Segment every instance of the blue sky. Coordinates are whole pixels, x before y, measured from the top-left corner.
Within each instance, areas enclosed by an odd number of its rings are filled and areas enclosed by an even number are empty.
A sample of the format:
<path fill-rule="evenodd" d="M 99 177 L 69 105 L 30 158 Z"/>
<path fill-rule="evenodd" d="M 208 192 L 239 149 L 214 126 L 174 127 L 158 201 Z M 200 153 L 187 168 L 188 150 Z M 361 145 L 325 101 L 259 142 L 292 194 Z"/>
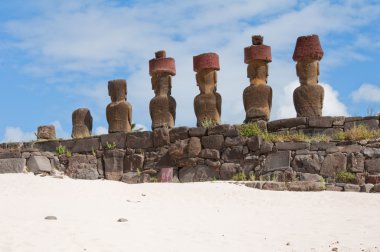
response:
<path fill-rule="evenodd" d="M 242 92 L 249 82 L 246 76 L 246 66 L 243 61 L 243 48 L 251 44 L 251 35 L 260 34 L 264 36 L 264 43 L 272 47 L 272 62 L 269 66 L 269 84 L 273 90 L 273 106 L 271 119 L 294 117 L 295 113 L 292 101 L 292 94 L 298 83 L 292 56 L 297 37 L 302 35 L 319 34 L 325 55 L 320 64 L 320 82 L 325 89 L 324 115 L 340 115 L 363 116 L 380 111 L 380 3 L 376 1 L 305 1 L 287 0 L 191 1 L 139 1 L 73 0 L 59 1 L 51 0 L 27 1 L 14 0 L 1 3 L 0 9 L 0 83 L 1 87 L 0 142 L 35 139 L 34 133 L 39 125 L 56 124 L 58 137 L 69 138 L 71 133 L 71 112 L 84 106 L 90 109 L 94 119 L 94 134 L 105 133 L 108 127 L 105 117 L 105 107 L 110 101 L 107 91 L 107 80 L 119 78 L 127 79 L 129 101 L 133 107 L 133 122 L 150 128 L 151 123 L 148 108 L 149 101 L 153 96 L 147 62 L 154 57 L 154 52 L 163 49 L 167 51 L 167 55 L 176 59 L 177 74 L 173 79 L 172 94 L 177 101 L 177 126 L 194 126 L 196 121 L 193 109 L 193 98 L 199 93 L 192 68 L 192 56 L 206 52 L 219 53 L 221 69 L 218 74 L 218 91 L 222 96 L 222 123 L 241 123 L 244 119 Z"/>

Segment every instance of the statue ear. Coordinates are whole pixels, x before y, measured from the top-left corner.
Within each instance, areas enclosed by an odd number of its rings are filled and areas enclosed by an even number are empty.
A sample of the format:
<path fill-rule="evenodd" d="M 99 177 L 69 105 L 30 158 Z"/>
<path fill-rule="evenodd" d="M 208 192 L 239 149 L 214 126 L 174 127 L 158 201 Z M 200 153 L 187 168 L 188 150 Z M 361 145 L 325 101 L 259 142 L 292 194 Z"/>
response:
<path fill-rule="evenodd" d="M 172 77 L 169 75 L 168 77 L 169 89 L 173 88 L 172 87 Z"/>
<path fill-rule="evenodd" d="M 296 73 L 299 78 L 299 64 L 297 61 L 296 66 Z"/>
<path fill-rule="evenodd" d="M 154 74 L 151 79 L 152 89 L 153 91 L 155 88 L 155 79 Z"/>
<path fill-rule="evenodd" d="M 199 74 L 200 73 L 196 73 L 196 81 L 198 86 L 200 82 L 200 78 L 201 78 Z"/>
<path fill-rule="evenodd" d="M 317 73 L 318 77 L 320 73 L 319 70 L 319 61 L 317 61 Z"/>
<path fill-rule="evenodd" d="M 217 82 L 217 72 L 218 71 L 214 70 L 214 78 L 216 84 Z"/>

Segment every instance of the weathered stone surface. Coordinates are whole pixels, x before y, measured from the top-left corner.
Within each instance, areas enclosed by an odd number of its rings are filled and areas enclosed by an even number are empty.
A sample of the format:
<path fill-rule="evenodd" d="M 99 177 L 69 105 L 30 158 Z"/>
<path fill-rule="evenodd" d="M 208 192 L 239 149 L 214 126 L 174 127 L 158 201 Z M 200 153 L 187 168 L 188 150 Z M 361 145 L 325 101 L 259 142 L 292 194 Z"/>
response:
<path fill-rule="evenodd" d="M 373 159 L 369 159 L 365 160 L 365 167 L 366 171 L 370 173 L 371 174 L 375 174 L 380 173 L 380 158 L 377 158 Z"/>
<path fill-rule="evenodd" d="M 82 179 L 88 179 L 93 180 L 98 179 L 99 175 L 97 168 L 97 160 L 95 156 L 91 155 L 86 155 L 76 154 L 69 158 L 68 168 L 64 172 L 69 176 L 73 178 Z"/>
<path fill-rule="evenodd" d="M 296 118 L 282 119 L 269 122 L 268 122 L 267 126 L 269 131 L 271 132 L 276 131 L 279 129 L 285 128 L 289 128 L 296 127 L 302 125 L 307 125 L 307 118 L 305 117 L 298 117 Z"/>
<path fill-rule="evenodd" d="M 344 191 L 355 192 L 360 192 L 360 190 L 361 190 L 359 185 L 351 184 L 345 184 L 344 187 Z"/>
<path fill-rule="evenodd" d="M 200 139 L 197 137 L 191 137 L 189 142 L 188 149 L 188 156 L 191 157 L 197 157 L 201 151 L 202 147 Z"/>
<path fill-rule="evenodd" d="M 310 150 L 325 150 L 331 147 L 335 147 L 336 145 L 336 143 L 334 142 L 311 142 L 310 146 Z"/>
<path fill-rule="evenodd" d="M 126 155 L 124 158 L 124 167 L 123 169 L 124 173 L 132 171 L 135 172 L 139 170 L 140 171 L 144 170 L 143 169 L 144 159 L 144 155 L 142 154 L 133 154 L 131 155 Z"/>
<path fill-rule="evenodd" d="M 301 173 L 300 177 L 300 181 L 304 181 L 317 182 L 322 182 L 324 181 L 323 177 L 317 174 L 303 173 Z"/>
<path fill-rule="evenodd" d="M 220 154 L 218 150 L 210 149 L 202 149 L 199 155 L 199 157 L 203 158 L 212 159 L 220 159 Z"/>
<path fill-rule="evenodd" d="M 153 132 L 153 143 L 154 147 L 159 147 L 167 145 L 171 144 L 170 143 L 169 129 L 167 128 L 156 128 Z"/>
<path fill-rule="evenodd" d="M 42 151 L 56 152 L 57 147 L 60 145 L 59 141 L 55 140 L 50 140 L 52 141 L 39 141 L 34 143 L 33 147 Z"/>
<path fill-rule="evenodd" d="M 262 137 L 258 136 L 252 136 L 254 137 L 250 137 L 247 141 L 247 145 L 249 149 L 249 150 L 254 151 L 255 151 L 259 150 L 262 144 L 262 141 L 263 143 Z"/>
<path fill-rule="evenodd" d="M 364 158 L 363 154 L 359 153 L 353 154 L 355 153 L 351 153 L 347 155 L 347 170 L 351 172 L 363 172 L 364 170 L 364 162 L 365 158 Z"/>
<path fill-rule="evenodd" d="M 226 137 L 224 144 L 225 147 L 229 147 L 239 145 L 245 145 L 246 141 L 247 143 L 247 138 L 242 136 L 238 136 L 236 137 Z"/>
<path fill-rule="evenodd" d="M 118 132 L 116 133 L 112 133 L 105 135 L 101 135 L 100 138 L 101 146 L 103 147 L 107 145 L 108 144 L 115 144 L 116 146 L 116 148 L 120 149 L 125 148 L 126 144 L 126 138 L 127 134 L 122 132 Z"/>
<path fill-rule="evenodd" d="M 98 150 L 100 142 L 99 143 L 99 138 L 95 137 L 93 138 L 88 138 L 71 140 L 63 141 L 59 142 L 62 143 L 60 144 L 66 147 L 66 149 L 73 153 L 90 153 L 90 152 Z"/>
<path fill-rule="evenodd" d="M 204 148 L 209 149 L 213 149 L 220 150 L 223 146 L 224 142 L 224 138 L 223 135 L 212 135 L 210 136 L 203 136 L 201 141 Z"/>
<path fill-rule="evenodd" d="M 294 181 L 292 182 L 286 183 L 287 189 L 290 191 L 320 191 L 325 190 L 325 184 L 324 182 L 308 181 Z"/>
<path fill-rule="evenodd" d="M 207 129 L 207 128 L 200 127 L 197 127 L 193 128 L 189 128 L 189 129 L 188 133 L 190 137 L 201 137 L 206 135 Z"/>
<path fill-rule="evenodd" d="M 43 126 L 39 126 L 37 130 L 37 139 L 42 139 L 51 140 L 56 139 L 55 125 L 45 125 Z"/>
<path fill-rule="evenodd" d="M 189 140 L 188 139 L 186 140 L 176 140 L 175 143 L 171 144 L 169 148 L 168 152 L 170 156 L 173 160 L 177 160 L 182 158 L 187 157 L 188 147 Z"/>
<path fill-rule="evenodd" d="M 214 170 L 218 170 L 220 168 L 221 164 L 221 162 L 219 161 L 214 161 L 210 159 L 206 159 L 205 162 L 205 164 L 211 168 L 216 169 Z"/>
<path fill-rule="evenodd" d="M 372 189 L 373 192 L 380 193 L 380 184 L 378 184 L 374 185 L 374 187 Z"/>
<path fill-rule="evenodd" d="M 173 167 L 167 167 L 165 168 L 161 168 L 158 177 L 158 181 L 161 182 L 173 182 L 173 179 L 174 171 Z"/>
<path fill-rule="evenodd" d="M 22 155 L 20 151 L 18 150 L 13 150 L 15 151 L 10 151 L 0 152 L 0 159 L 15 158 L 21 158 Z"/>
<path fill-rule="evenodd" d="M 220 178 L 223 180 L 228 180 L 232 179 L 233 176 L 242 171 L 240 165 L 233 163 L 225 163 L 221 165 L 220 170 Z"/>
<path fill-rule="evenodd" d="M 35 173 L 40 172 L 50 172 L 52 169 L 50 161 L 47 157 L 43 156 L 33 156 L 29 158 L 27 164 L 28 171 Z"/>
<path fill-rule="evenodd" d="M 326 184 L 326 191 L 343 191 L 343 187 L 334 185 L 335 184 Z"/>
<path fill-rule="evenodd" d="M 104 168 L 103 159 L 101 158 L 97 158 L 97 170 L 99 174 L 99 176 L 100 178 L 104 178 Z"/>
<path fill-rule="evenodd" d="M 324 160 L 322 164 L 321 170 L 320 173 L 322 176 L 329 177 L 335 177 L 336 173 L 341 171 L 345 171 L 346 169 L 346 165 L 347 161 L 345 155 L 341 153 L 335 153 L 333 154 L 328 154 Z"/>
<path fill-rule="evenodd" d="M 199 165 L 195 167 L 185 167 L 180 169 L 179 172 L 179 180 L 182 182 L 196 182 L 212 180 L 217 179 L 219 178 L 219 174 L 218 171 L 205 165 Z"/>
<path fill-rule="evenodd" d="M 360 187 L 360 192 L 364 192 L 368 193 L 372 192 L 374 185 L 375 184 L 365 184 L 361 186 Z"/>
<path fill-rule="evenodd" d="M 130 132 L 132 128 L 132 107 L 130 103 L 126 100 L 127 91 L 126 80 L 120 79 L 116 80 L 112 80 L 108 82 L 108 92 L 111 99 L 111 103 L 107 105 L 106 111 L 106 115 L 107 121 L 109 125 L 109 133 L 118 132 Z"/>
<path fill-rule="evenodd" d="M 272 142 L 264 141 L 263 141 L 260 147 L 260 154 L 266 154 L 272 151 L 273 147 L 274 144 Z"/>
<path fill-rule="evenodd" d="M 183 140 L 189 138 L 189 128 L 187 127 L 178 127 L 170 130 L 169 134 L 170 138 L 170 142 L 173 143 L 177 140 Z"/>
<path fill-rule="evenodd" d="M 332 136 L 336 135 L 338 133 L 343 131 L 343 129 L 335 128 L 304 128 L 306 129 L 301 129 L 300 128 L 299 133 L 303 133 L 304 135 L 311 136 L 317 136 L 321 135 Z"/>
<path fill-rule="evenodd" d="M 353 144 L 349 145 L 345 145 L 337 146 L 339 152 L 348 153 L 348 154 L 351 153 L 357 153 L 361 152 L 362 148 L 362 146 L 357 144 Z"/>
<path fill-rule="evenodd" d="M 370 158 L 379 158 L 380 156 L 380 149 L 376 148 L 372 148 L 364 147 L 362 151 L 364 155 Z"/>
<path fill-rule="evenodd" d="M 149 174 L 144 173 L 140 174 L 139 174 L 136 172 L 129 172 L 122 174 L 121 181 L 125 183 L 131 184 L 144 183 L 149 182 Z"/>
<path fill-rule="evenodd" d="M 329 116 L 322 116 L 320 117 L 309 117 L 309 127 L 323 128 L 327 128 L 332 127 L 332 125 L 334 118 Z"/>
<path fill-rule="evenodd" d="M 380 183 L 380 175 L 368 175 L 366 178 L 366 183 L 375 184 L 376 184 Z"/>
<path fill-rule="evenodd" d="M 345 122 L 345 117 L 343 116 L 336 116 L 334 117 L 333 118 L 333 126 L 343 126 Z"/>
<path fill-rule="evenodd" d="M 267 181 L 262 184 L 262 188 L 263 190 L 280 191 L 285 191 L 287 188 L 285 182 L 277 182 Z"/>
<path fill-rule="evenodd" d="M 208 128 L 208 135 L 224 135 L 230 130 L 234 128 L 234 126 L 232 125 L 226 124 L 222 124 L 224 125 L 218 125 Z"/>
<path fill-rule="evenodd" d="M 229 147 L 224 150 L 222 154 L 222 159 L 227 162 L 238 162 L 244 159 L 243 148 L 243 146 L 232 146 L 234 147 Z"/>
<path fill-rule="evenodd" d="M 24 169 L 26 162 L 27 161 L 23 158 L 8 158 L 6 159 L 0 159 L 0 174 L 5 173 L 22 173 Z"/>
<path fill-rule="evenodd" d="M 359 126 L 359 125 L 363 125 L 367 127 L 367 129 L 371 130 L 375 130 L 379 129 L 379 121 L 375 119 L 366 120 L 362 120 L 358 121 L 347 122 L 347 118 L 346 117 L 346 121 L 344 125 L 344 130 L 346 131 Z"/>
<path fill-rule="evenodd" d="M 276 142 L 275 147 L 276 145 L 277 150 L 298 150 L 309 149 L 310 147 L 310 143 L 306 142 Z"/>
<path fill-rule="evenodd" d="M 117 181 L 121 179 L 123 175 L 124 163 L 124 159 L 125 151 L 116 149 L 114 150 L 106 150 L 105 149 L 103 158 L 104 162 L 105 178 L 111 180 L 117 180 Z"/>
<path fill-rule="evenodd" d="M 93 120 L 90 112 L 89 109 L 85 108 L 79 108 L 72 113 L 72 135 L 71 133 L 72 138 L 79 138 L 90 137 L 92 132 L 92 124 Z"/>
<path fill-rule="evenodd" d="M 290 161 L 291 155 L 290 151 L 280 151 L 282 152 L 270 153 L 268 156 L 265 162 L 264 172 L 270 172 L 278 170 L 285 170 L 289 168 L 290 168 Z"/>
<path fill-rule="evenodd" d="M 183 158 L 176 161 L 176 166 L 181 167 L 192 167 L 197 165 L 198 163 L 199 165 L 198 160 L 200 159 L 196 158 Z"/>
<path fill-rule="evenodd" d="M 154 147 L 153 146 L 152 132 L 133 132 L 128 134 L 127 135 L 126 142 L 126 146 L 133 149 L 146 149 Z"/>

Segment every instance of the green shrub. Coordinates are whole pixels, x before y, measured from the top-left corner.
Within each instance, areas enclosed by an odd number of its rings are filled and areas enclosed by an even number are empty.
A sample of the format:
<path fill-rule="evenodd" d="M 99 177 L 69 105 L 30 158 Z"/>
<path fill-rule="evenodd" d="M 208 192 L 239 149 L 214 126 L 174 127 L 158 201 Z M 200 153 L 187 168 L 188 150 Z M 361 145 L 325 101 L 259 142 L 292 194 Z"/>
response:
<path fill-rule="evenodd" d="M 60 155 L 66 154 L 66 147 L 62 145 L 60 145 L 56 147 L 56 152 L 59 156 Z"/>
<path fill-rule="evenodd" d="M 116 148 L 116 146 L 115 142 L 111 143 L 106 142 L 106 145 L 103 147 L 107 150 L 112 150 Z"/>
<path fill-rule="evenodd" d="M 337 182 L 346 183 L 352 183 L 356 181 L 356 177 L 355 174 L 354 174 L 350 172 L 345 171 L 341 171 L 336 174 L 336 180 Z"/>
<path fill-rule="evenodd" d="M 333 139 L 340 140 L 366 140 L 370 139 L 379 138 L 380 136 L 380 131 L 378 130 L 369 130 L 366 125 L 360 124 L 356 125 L 352 128 L 344 132 L 340 132 L 335 135 Z"/>
<path fill-rule="evenodd" d="M 201 127 L 205 128 L 209 128 L 217 125 L 217 123 L 213 120 L 209 118 L 206 118 L 202 120 L 201 123 Z"/>
<path fill-rule="evenodd" d="M 240 172 L 236 174 L 232 177 L 232 180 L 237 181 L 243 181 L 247 180 L 246 176 L 244 172 Z"/>

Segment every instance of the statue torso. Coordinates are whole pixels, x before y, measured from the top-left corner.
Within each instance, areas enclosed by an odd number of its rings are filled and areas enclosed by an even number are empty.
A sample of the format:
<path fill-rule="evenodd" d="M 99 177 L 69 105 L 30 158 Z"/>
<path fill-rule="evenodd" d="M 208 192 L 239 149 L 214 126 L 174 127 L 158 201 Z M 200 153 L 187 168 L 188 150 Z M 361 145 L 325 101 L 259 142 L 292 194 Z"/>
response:
<path fill-rule="evenodd" d="M 107 116 L 107 120 L 109 124 L 109 132 L 129 132 L 131 129 L 131 122 L 129 122 L 129 112 L 131 105 L 126 101 L 120 101 L 118 102 L 110 103 L 107 107 L 106 112 Z"/>
<path fill-rule="evenodd" d="M 293 97 L 295 108 L 297 113 L 297 117 L 322 116 L 322 110 L 324 95 L 324 90 L 322 86 L 315 84 L 317 85 L 302 85 L 298 87 L 294 90 Z"/>
<path fill-rule="evenodd" d="M 243 96 L 246 113 L 246 122 L 249 122 L 251 120 L 258 119 L 269 120 L 270 110 L 271 104 L 270 104 L 272 93 L 271 87 L 267 85 L 251 85 L 244 89 Z"/>

